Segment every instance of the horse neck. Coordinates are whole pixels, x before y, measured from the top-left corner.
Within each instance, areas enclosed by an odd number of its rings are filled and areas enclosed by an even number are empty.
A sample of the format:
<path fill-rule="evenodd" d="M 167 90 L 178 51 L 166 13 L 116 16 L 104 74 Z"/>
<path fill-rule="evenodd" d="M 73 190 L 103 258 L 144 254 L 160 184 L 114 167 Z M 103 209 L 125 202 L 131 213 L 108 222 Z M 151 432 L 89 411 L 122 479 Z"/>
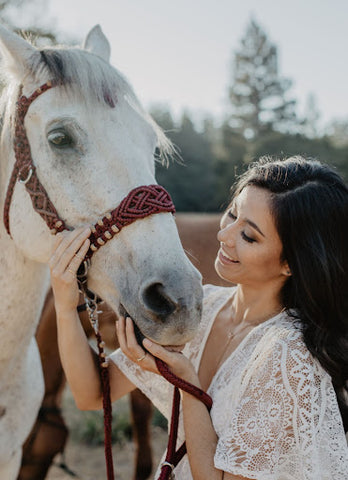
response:
<path fill-rule="evenodd" d="M 9 107 L 6 112 L 2 110 L 0 114 L 2 119 L 0 154 L 0 287 L 1 291 L 0 314 L 0 324 L 6 331 L 6 339 L 0 340 L 0 351 L 1 352 L 14 346 L 18 352 L 19 342 L 22 347 L 28 345 L 36 330 L 45 297 L 49 284 L 49 276 L 47 266 L 26 258 L 9 235 L 4 226 L 3 213 L 4 205 L 8 184 L 15 160 L 12 146 L 13 140 L 11 133 L 11 126 Z M 1 345 L 6 340 L 6 345 Z M 4 356 L 0 353 L 1 358 Z"/>
<path fill-rule="evenodd" d="M 0 356 L 2 360 L 12 357 L 14 351 L 19 351 L 29 345 L 31 339 L 34 335 L 36 330 L 46 293 L 49 285 L 49 274 L 47 266 L 31 260 L 25 257 L 9 236 L 2 223 L 0 227 L 0 289 L 1 293 L 0 312 L 0 325 L 2 331 L 6 331 L 6 335 L 0 337 Z"/>

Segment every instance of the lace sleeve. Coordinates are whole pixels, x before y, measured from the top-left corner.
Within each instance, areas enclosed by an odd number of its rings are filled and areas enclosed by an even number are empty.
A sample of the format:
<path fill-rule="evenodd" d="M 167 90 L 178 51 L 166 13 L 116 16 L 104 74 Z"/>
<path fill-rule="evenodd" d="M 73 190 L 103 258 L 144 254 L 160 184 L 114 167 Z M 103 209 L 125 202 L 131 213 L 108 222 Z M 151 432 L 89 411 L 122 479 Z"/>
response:
<path fill-rule="evenodd" d="M 334 390 L 329 376 L 313 358 L 304 345 L 301 334 L 298 330 L 287 331 L 285 337 L 271 329 L 258 344 L 241 376 L 241 385 L 239 398 L 232 409 L 226 400 L 224 418 L 228 420 L 218 434 L 219 439 L 215 456 L 215 466 L 224 471 L 258 480 L 348 480 L 348 449 Z"/>
<path fill-rule="evenodd" d="M 119 348 L 109 356 L 109 359 L 113 361 L 118 367 L 136 387 L 140 389 L 151 401 L 158 410 L 169 420 L 171 413 L 171 405 L 173 394 L 173 388 L 171 384 L 167 382 L 164 378 L 154 373 L 143 370 L 136 364 L 127 358 Z"/>

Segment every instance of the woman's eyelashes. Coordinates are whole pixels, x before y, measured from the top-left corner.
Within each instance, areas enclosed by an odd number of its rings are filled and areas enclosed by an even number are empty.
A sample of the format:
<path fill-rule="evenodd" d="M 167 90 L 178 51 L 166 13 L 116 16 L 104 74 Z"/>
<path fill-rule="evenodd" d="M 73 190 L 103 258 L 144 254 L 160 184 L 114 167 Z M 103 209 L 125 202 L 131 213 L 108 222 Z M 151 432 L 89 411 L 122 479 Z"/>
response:
<path fill-rule="evenodd" d="M 247 235 L 246 234 L 243 230 L 241 233 L 242 238 L 247 242 L 249 243 L 253 243 L 257 241 L 253 238 Z M 234 221 L 238 218 L 237 217 L 230 209 L 228 212 L 228 216 Z"/>
<path fill-rule="evenodd" d="M 244 231 L 242 231 L 241 234 L 242 238 L 249 243 L 253 243 L 257 241 L 256 240 L 246 235 Z"/>

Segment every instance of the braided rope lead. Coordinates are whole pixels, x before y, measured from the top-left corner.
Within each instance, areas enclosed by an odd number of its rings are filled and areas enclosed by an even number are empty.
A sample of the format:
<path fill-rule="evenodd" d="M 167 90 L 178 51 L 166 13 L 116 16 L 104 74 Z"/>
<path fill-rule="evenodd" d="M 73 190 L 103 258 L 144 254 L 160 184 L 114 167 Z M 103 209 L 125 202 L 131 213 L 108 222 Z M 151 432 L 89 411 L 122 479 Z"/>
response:
<path fill-rule="evenodd" d="M 79 287 L 84 296 L 84 298 L 89 320 L 92 327 L 97 341 L 98 353 L 98 360 L 103 402 L 104 424 L 104 449 L 106 465 L 107 480 L 114 480 L 114 471 L 112 449 L 112 408 L 110 390 L 110 383 L 108 365 L 104 348 L 105 344 L 102 340 L 99 328 L 98 316 L 99 316 L 98 306 L 96 297 L 89 297 L 86 284 L 79 281 Z"/>
<path fill-rule="evenodd" d="M 103 397 L 104 426 L 104 448 L 107 476 L 107 480 L 114 480 L 114 472 L 112 450 L 112 408 L 110 390 L 110 383 L 108 365 L 105 359 L 104 346 L 99 329 L 95 333 L 98 345 L 98 354 L 101 380 Z"/>
<path fill-rule="evenodd" d="M 180 397 L 179 389 L 189 393 L 204 403 L 208 410 L 210 411 L 213 403 L 211 398 L 207 393 L 195 386 L 176 376 L 162 360 L 155 358 L 157 367 L 162 376 L 175 387 L 174 391 L 171 423 L 166 456 L 164 461 L 161 466 L 161 472 L 158 480 L 167 480 L 171 478 L 174 478 L 172 474 L 175 467 L 180 461 L 186 453 L 186 445 L 184 442 L 179 449 L 175 451 L 177 438 L 179 417 Z"/>

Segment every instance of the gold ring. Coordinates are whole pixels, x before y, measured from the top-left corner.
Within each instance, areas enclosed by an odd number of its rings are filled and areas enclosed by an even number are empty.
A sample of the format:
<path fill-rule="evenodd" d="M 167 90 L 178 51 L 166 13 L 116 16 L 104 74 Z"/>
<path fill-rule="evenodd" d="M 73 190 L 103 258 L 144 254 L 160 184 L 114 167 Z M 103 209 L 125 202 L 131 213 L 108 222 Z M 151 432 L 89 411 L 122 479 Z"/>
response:
<path fill-rule="evenodd" d="M 141 357 L 136 359 L 136 360 L 138 363 L 145 359 L 146 355 L 146 351 L 145 354 Z"/>

